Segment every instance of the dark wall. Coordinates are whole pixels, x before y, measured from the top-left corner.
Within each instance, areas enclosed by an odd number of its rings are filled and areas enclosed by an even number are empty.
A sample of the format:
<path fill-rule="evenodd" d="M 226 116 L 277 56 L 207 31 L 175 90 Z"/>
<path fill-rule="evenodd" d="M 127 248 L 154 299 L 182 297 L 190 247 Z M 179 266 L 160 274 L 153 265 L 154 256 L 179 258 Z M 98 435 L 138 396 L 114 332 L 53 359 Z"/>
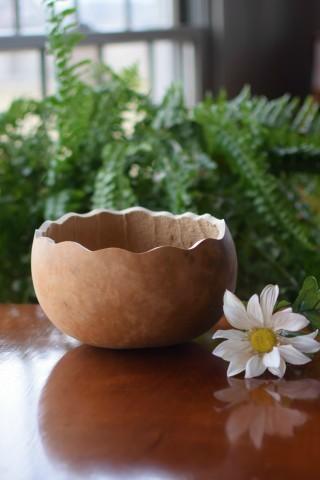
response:
<path fill-rule="evenodd" d="M 224 85 L 231 96 L 237 94 L 242 86 L 247 83 L 251 85 L 254 92 L 272 97 L 278 96 L 286 92 L 303 96 L 310 93 L 314 35 L 319 26 L 320 0 L 212 0 L 212 20 L 214 56 L 213 75 L 214 91 Z M 217 23 L 216 15 L 223 8 L 223 26 L 220 19 Z"/>

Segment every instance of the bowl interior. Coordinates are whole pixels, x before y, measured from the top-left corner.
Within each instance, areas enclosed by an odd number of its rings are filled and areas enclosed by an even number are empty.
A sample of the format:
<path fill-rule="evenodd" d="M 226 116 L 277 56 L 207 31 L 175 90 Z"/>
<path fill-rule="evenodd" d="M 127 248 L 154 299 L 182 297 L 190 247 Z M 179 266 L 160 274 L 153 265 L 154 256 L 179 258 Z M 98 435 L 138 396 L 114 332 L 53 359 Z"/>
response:
<path fill-rule="evenodd" d="M 92 251 L 112 247 L 116 247 L 135 252 L 144 252 L 160 246 L 171 246 L 188 249 L 201 240 L 208 238 L 219 239 L 224 235 L 224 222 L 208 215 L 198 216 L 191 214 L 186 214 L 179 216 L 163 213 L 154 213 L 141 209 L 122 212 L 101 211 L 97 213 L 82 216 L 74 214 L 67 215 L 62 220 L 55 222 L 46 222 L 40 231 L 41 235 L 52 239 L 57 243 L 65 241 L 74 241 Z"/>

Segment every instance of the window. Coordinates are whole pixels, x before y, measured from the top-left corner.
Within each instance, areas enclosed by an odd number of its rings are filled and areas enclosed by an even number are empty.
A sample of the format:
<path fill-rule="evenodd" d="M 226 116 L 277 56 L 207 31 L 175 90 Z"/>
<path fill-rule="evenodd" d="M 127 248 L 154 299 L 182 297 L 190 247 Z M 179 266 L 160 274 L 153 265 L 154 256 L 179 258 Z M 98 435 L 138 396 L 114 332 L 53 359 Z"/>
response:
<path fill-rule="evenodd" d="M 5 35 L 9 34 L 9 35 L 14 33 L 14 5 L 12 1 L 13 0 L 0 0 L 0 9 L 1 13 L 0 18 L 0 35 Z"/>
<path fill-rule="evenodd" d="M 29 34 L 44 33 L 45 29 L 45 14 L 42 2 L 42 0 L 23 0 L 19 2 L 19 23 L 20 21 L 19 29 L 22 34 Z"/>
<path fill-rule="evenodd" d="M 116 43 L 108 45 L 103 48 L 103 61 L 112 67 L 115 71 L 119 71 L 125 67 L 134 64 L 138 65 L 141 79 L 141 90 L 147 92 L 149 89 L 151 81 L 151 75 L 148 54 L 148 44 L 145 42 L 125 42 L 121 43 Z"/>
<path fill-rule="evenodd" d="M 2 111 L 6 108 L 13 98 L 20 96 L 24 96 L 36 98 L 40 98 L 41 94 L 40 75 L 40 66 L 38 60 L 38 51 L 26 50 L 25 51 L 7 52 L 0 52 L 0 83 L 1 87 L 0 104 L 0 110 Z"/>
<path fill-rule="evenodd" d="M 131 27 L 135 30 L 155 28 L 168 28 L 173 27 L 175 22 L 174 13 L 174 2 L 171 0 L 132 0 L 131 5 Z"/>
<path fill-rule="evenodd" d="M 181 24 L 179 8 L 181 2 L 177 0 L 65 0 L 56 4 L 61 5 L 77 6 L 76 20 L 80 30 L 86 34 L 86 39 L 76 50 L 75 55 L 76 59 L 89 58 L 95 61 L 103 60 L 116 70 L 137 63 L 140 73 L 142 91 L 151 92 L 154 100 L 159 101 L 167 88 L 173 81 L 179 81 L 183 83 L 188 103 L 193 104 L 201 94 L 202 72 L 198 61 L 196 69 L 196 58 L 203 55 L 203 46 L 206 40 L 206 34 L 203 28 Z M 26 96 L 37 98 L 54 92 L 55 86 L 52 60 L 47 55 L 45 49 L 45 13 L 42 0 L 0 0 L 1 15 L 0 20 L 0 110 L 5 109 L 15 97 Z"/>
<path fill-rule="evenodd" d="M 80 24 L 86 25 L 90 30 L 104 32 L 121 31 L 126 29 L 126 4 L 125 0 L 79 0 L 78 3 L 79 18 Z"/>

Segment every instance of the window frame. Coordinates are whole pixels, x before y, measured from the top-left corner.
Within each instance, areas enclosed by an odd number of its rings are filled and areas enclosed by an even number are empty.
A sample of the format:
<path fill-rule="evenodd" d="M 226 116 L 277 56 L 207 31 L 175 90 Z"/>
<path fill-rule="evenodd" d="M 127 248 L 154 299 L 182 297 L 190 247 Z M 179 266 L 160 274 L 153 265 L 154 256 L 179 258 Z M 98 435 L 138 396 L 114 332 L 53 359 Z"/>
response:
<path fill-rule="evenodd" d="M 201 99 L 211 83 L 208 74 L 207 61 L 211 59 L 207 52 L 210 44 L 210 31 L 207 25 L 200 25 L 196 20 L 197 26 L 193 26 L 190 16 L 190 0 L 174 0 L 174 19 L 173 26 L 169 28 L 138 30 L 131 30 L 131 9 L 130 0 L 125 0 L 126 22 L 126 30 L 115 32 L 97 32 L 93 31 L 85 32 L 85 37 L 79 45 L 93 46 L 97 49 L 98 57 L 102 62 L 102 53 L 103 47 L 114 44 L 125 43 L 143 42 L 147 44 L 149 71 L 149 77 L 151 81 L 151 93 L 154 87 L 153 62 L 153 49 L 154 43 L 160 40 L 167 40 L 173 43 L 178 66 L 175 81 L 183 82 L 183 45 L 187 43 L 192 44 L 194 48 L 196 69 L 195 74 L 195 101 Z M 46 49 L 46 34 L 26 34 L 21 32 L 20 0 L 12 0 L 14 7 L 14 34 L 0 36 L 0 51 L 4 52 L 29 50 L 38 52 L 41 90 L 41 96 L 45 97 L 48 92 Z M 203 15 L 205 3 L 209 9 L 209 0 L 197 0 L 203 16 L 203 20 L 209 16 Z M 78 1 L 73 0 L 76 8 Z"/>

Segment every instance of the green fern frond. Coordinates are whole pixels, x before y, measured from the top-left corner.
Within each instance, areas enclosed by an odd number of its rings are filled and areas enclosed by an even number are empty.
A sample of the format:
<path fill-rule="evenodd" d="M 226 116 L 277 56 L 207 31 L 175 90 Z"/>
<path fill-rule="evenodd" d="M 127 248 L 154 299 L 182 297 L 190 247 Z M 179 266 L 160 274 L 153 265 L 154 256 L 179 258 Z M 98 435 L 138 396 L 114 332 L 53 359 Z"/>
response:
<path fill-rule="evenodd" d="M 253 154 L 250 150 L 250 146 L 243 143 L 239 145 L 235 137 L 225 132 L 221 132 L 219 141 L 231 169 L 235 169 L 240 176 L 244 179 L 248 188 L 248 194 L 252 199 L 254 206 L 259 214 L 263 215 L 267 223 L 272 227 L 279 227 L 282 233 L 283 237 L 289 238 L 291 236 L 297 240 L 302 246 L 309 249 L 313 249 L 313 245 L 309 241 L 306 231 L 299 223 L 291 208 L 279 191 L 279 185 L 274 177 L 261 167 L 265 161 L 264 155 L 260 153 L 260 159 L 258 159 L 258 154 Z"/>
<path fill-rule="evenodd" d="M 104 208 L 123 209 L 132 206 L 136 203 L 136 199 L 131 187 L 126 168 L 126 155 L 128 146 L 125 143 L 120 142 L 108 145 L 104 148 L 103 155 L 104 163 L 97 173 L 92 201 L 92 208 Z"/>
<path fill-rule="evenodd" d="M 253 205 L 257 213 L 264 216 L 266 222 L 272 228 L 277 228 L 281 233 L 282 239 L 291 237 L 304 248 L 312 250 L 314 247 L 309 237 L 308 231 L 297 218 L 295 213 L 290 204 L 281 193 L 277 179 L 268 170 L 268 158 L 263 148 L 266 125 L 273 117 L 278 122 L 286 107 L 290 102 L 288 97 L 267 104 L 263 101 L 258 101 L 259 118 L 263 125 L 260 125 L 257 119 L 257 102 L 251 100 L 246 89 L 237 99 L 219 106 L 212 104 L 211 109 L 199 105 L 195 110 L 195 119 L 201 124 L 209 152 L 214 156 L 220 154 L 232 172 L 237 174 L 243 181 L 246 187 L 246 193 L 252 200 Z"/>

